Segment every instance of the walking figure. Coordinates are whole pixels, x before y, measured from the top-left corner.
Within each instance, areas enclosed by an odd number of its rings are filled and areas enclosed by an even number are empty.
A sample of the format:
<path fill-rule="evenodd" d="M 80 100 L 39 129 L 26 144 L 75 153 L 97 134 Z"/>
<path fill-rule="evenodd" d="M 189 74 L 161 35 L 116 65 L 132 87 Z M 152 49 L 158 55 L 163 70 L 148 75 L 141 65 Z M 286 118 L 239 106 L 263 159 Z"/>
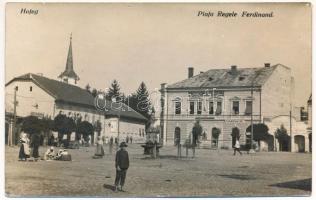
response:
<path fill-rule="evenodd" d="M 37 161 L 39 157 L 39 151 L 40 141 L 40 137 L 37 133 L 33 133 L 35 134 L 32 134 L 31 138 L 31 142 L 30 145 L 32 149 L 32 156 L 34 159 L 34 161 Z"/>
<path fill-rule="evenodd" d="M 112 154 L 113 146 L 113 137 L 111 136 L 109 143 L 109 153 Z"/>
<path fill-rule="evenodd" d="M 234 157 L 236 155 L 236 151 L 240 153 L 241 156 L 242 154 L 240 150 L 240 144 L 238 138 L 235 143 L 234 150 Z"/>
<path fill-rule="evenodd" d="M 117 137 L 115 137 L 115 142 L 116 152 L 118 150 L 119 144 L 118 145 L 119 141 Z"/>
<path fill-rule="evenodd" d="M 115 166 L 116 170 L 115 187 L 115 192 L 119 191 L 117 190 L 123 191 L 123 187 L 125 182 L 126 174 L 129 167 L 129 156 L 127 151 L 126 150 L 127 145 L 125 144 L 127 143 L 123 142 L 120 145 L 120 149 L 116 154 Z"/>

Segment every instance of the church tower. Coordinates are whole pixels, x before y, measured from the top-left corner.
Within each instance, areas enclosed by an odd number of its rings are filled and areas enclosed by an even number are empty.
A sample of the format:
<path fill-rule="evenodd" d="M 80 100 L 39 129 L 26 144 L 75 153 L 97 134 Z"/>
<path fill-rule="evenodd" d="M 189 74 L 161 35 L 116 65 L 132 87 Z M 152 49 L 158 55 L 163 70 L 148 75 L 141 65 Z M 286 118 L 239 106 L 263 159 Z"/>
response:
<path fill-rule="evenodd" d="M 59 78 L 60 78 L 62 82 L 63 82 L 71 84 L 76 85 L 79 80 L 79 76 L 74 72 L 73 65 L 72 47 L 72 33 L 70 36 L 70 41 L 68 53 L 66 65 L 66 67 L 65 71 L 61 73 L 58 77 Z"/>

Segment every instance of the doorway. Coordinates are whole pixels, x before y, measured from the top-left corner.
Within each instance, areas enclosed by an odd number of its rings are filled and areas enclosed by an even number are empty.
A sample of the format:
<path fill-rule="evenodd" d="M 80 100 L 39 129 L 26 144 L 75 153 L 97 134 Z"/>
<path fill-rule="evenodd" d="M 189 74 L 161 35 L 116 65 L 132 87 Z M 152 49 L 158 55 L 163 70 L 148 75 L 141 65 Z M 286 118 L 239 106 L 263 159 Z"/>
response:
<path fill-rule="evenodd" d="M 174 145 L 178 145 L 180 143 L 181 135 L 181 129 L 178 127 L 175 128 L 174 137 Z"/>

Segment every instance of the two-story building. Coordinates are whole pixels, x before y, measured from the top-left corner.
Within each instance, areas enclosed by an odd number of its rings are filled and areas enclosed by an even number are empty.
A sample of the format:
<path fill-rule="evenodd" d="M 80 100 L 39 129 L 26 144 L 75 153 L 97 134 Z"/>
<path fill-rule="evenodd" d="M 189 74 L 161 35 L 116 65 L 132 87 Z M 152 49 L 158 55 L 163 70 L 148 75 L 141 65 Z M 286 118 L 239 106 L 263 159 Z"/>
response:
<path fill-rule="evenodd" d="M 214 132 L 220 132 L 216 146 L 223 148 L 230 148 L 234 145 L 236 138 L 231 137 L 233 129 L 237 130 L 240 134 L 240 139 L 241 143 L 245 143 L 247 134 L 249 136 L 246 130 L 251 124 L 251 122 L 256 123 L 273 120 L 276 116 L 289 116 L 291 109 L 291 105 L 294 94 L 294 80 L 291 76 L 291 69 L 281 64 L 273 65 L 266 63 L 263 67 L 255 68 L 237 68 L 237 66 L 232 66 L 228 69 L 212 69 L 194 76 L 194 68 L 188 68 L 188 78 L 182 81 L 168 85 L 164 83 L 161 86 L 161 104 L 162 108 L 161 117 L 161 124 L 163 132 L 162 138 L 165 144 L 173 144 L 178 138 L 182 143 L 190 137 L 195 122 L 198 120 L 203 128 L 203 132 L 202 136 L 206 143 L 213 141 Z"/>

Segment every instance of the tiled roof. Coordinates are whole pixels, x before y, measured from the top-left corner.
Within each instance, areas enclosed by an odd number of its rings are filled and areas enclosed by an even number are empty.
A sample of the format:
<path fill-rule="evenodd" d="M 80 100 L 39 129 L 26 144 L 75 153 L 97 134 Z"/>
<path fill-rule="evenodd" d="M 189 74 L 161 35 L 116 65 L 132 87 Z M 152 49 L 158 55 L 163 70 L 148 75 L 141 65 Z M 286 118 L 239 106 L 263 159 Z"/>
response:
<path fill-rule="evenodd" d="M 31 80 L 45 91 L 55 98 L 56 101 L 63 102 L 68 102 L 66 103 L 81 105 L 96 109 L 95 104 L 94 105 L 95 100 L 93 96 L 88 92 L 86 90 L 76 86 L 59 81 L 54 80 L 46 77 L 30 73 L 23 75 L 15 78 L 6 84 L 7 85 L 14 81 L 19 80 Z M 128 118 L 133 119 L 140 120 L 144 121 L 147 120 L 144 116 L 127 106 L 128 105 L 123 104 L 123 110 L 121 111 L 111 109 L 110 106 L 107 106 L 107 110 L 104 115 L 114 115 Z M 107 101 L 107 105 L 111 105 L 111 103 Z"/>
<path fill-rule="evenodd" d="M 173 89 L 196 88 L 210 88 L 217 87 L 215 88 L 238 87 L 247 87 L 256 86 L 262 86 L 275 69 L 279 64 L 270 67 L 254 68 L 237 68 L 237 73 L 232 73 L 230 68 L 228 69 L 212 69 L 194 76 L 190 78 L 184 80 L 167 86 L 168 89 Z"/>

